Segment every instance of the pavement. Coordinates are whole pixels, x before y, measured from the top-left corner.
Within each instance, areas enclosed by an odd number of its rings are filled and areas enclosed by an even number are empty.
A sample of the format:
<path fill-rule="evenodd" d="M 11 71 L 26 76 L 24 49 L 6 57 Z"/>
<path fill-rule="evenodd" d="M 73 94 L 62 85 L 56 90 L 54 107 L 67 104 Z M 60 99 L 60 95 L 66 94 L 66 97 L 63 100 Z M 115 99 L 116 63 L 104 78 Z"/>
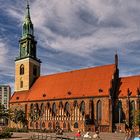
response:
<path fill-rule="evenodd" d="M 75 132 L 63 133 L 63 135 L 56 135 L 55 133 L 42 133 L 34 132 L 24 133 L 20 133 L 16 132 L 16 133 L 14 132 L 12 136 L 12 138 L 8 139 L 1 139 L 4 140 L 31 140 L 31 136 L 32 138 L 33 136 L 37 138 L 40 137 L 40 140 L 43 136 L 44 138 L 44 140 L 45 140 L 45 138 L 46 136 L 53 140 L 57 138 L 56 137 L 56 136 L 60 138 L 58 138 L 56 139 L 61 139 L 61 136 L 63 136 L 65 138 L 70 138 L 75 139 Z M 101 139 L 102 140 L 124 140 L 125 138 L 125 134 L 123 133 L 100 133 L 99 135 Z M 90 132 L 90 136 L 93 136 L 95 133 L 94 132 Z M 82 137 L 80 138 L 78 139 L 81 140 L 84 138 Z M 82 133 L 83 136 L 85 133 Z M 92 139 L 95 140 L 97 139 Z"/>

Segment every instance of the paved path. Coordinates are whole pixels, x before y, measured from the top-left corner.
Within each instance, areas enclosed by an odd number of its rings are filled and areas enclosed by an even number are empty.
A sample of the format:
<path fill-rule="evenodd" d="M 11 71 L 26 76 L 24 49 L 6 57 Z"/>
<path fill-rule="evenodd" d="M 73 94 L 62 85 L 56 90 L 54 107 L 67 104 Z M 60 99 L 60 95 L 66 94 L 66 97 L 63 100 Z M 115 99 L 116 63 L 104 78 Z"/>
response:
<path fill-rule="evenodd" d="M 30 140 L 31 138 L 31 136 L 36 135 L 36 136 L 40 135 L 40 139 L 43 134 L 45 138 L 46 134 L 48 137 L 48 135 L 54 137 L 57 135 L 54 133 L 40 133 L 34 132 L 30 132 L 28 133 L 13 133 L 13 136 L 11 137 L 14 137 L 8 140 Z M 123 133 L 100 133 L 100 138 L 103 140 L 124 140 L 125 136 L 125 134 Z M 74 138 L 75 137 L 75 133 L 73 132 L 69 132 L 71 133 L 64 133 L 63 136 L 64 137 Z M 92 137 L 94 133 L 92 132 L 90 132 L 90 134 Z M 80 140 L 84 139 L 82 138 L 80 138 Z M 91 140 L 95 140 L 97 139 L 93 139 Z M 83 132 L 82 135 L 84 134 Z M 55 139 L 57 138 L 52 138 Z"/>

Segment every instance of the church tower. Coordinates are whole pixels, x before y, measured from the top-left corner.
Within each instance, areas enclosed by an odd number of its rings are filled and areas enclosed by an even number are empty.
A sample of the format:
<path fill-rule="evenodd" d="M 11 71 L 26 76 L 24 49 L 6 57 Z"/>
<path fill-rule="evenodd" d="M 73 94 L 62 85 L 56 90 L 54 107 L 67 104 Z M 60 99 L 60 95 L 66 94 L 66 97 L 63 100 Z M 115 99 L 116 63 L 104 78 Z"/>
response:
<path fill-rule="evenodd" d="M 34 37 L 34 30 L 30 15 L 29 3 L 27 1 L 26 14 L 23 22 L 22 29 L 22 35 L 19 41 L 19 56 L 16 58 L 15 63 L 15 92 L 18 91 L 20 91 L 29 90 L 32 85 L 35 81 L 40 75 L 40 67 L 41 61 L 37 58 L 36 53 L 36 46 L 37 42 Z"/>

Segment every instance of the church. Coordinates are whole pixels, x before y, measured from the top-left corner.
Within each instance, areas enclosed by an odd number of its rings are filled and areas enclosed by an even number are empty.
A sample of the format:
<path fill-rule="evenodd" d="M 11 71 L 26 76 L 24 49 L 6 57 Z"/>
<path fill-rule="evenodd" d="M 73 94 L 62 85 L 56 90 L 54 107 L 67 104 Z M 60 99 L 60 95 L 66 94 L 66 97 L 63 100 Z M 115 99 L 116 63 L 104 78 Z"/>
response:
<path fill-rule="evenodd" d="M 34 36 L 34 28 L 31 20 L 29 6 L 27 3 L 26 13 L 24 21 L 22 27 L 22 36 L 19 41 L 19 56 L 15 60 L 15 90 L 10 100 L 10 108 L 13 110 L 17 109 L 21 109 L 25 112 L 28 123 L 28 129 L 44 129 L 52 131 L 59 127 L 66 131 L 75 131 L 79 130 L 84 131 L 94 131 L 97 129 L 102 132 L 111 132 L 117 130 L 125 130 L 126 124 L 132 129 L 135 116 L 135 111 L 140 109 L 140 75 L 134 76 L 123 77 L 119 77 L 118 56 L 116 53 L 114 60 L 114 63 L 95 67 L 86 68 L 65 72 L 48 75 L 41 76 L 40 74 L 41 60 L 37 56 L 37 42 Z M 10 124 L 14 127 L 14 122 Z M 139 125 L 135 126 L 139 129 Z"/>

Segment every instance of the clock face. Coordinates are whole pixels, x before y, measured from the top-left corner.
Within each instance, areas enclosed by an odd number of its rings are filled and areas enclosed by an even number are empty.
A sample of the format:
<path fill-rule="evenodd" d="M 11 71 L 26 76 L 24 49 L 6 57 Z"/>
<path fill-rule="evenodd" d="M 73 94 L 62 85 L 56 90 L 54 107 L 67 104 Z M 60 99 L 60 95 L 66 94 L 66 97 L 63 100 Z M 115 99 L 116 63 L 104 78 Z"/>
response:
<path fill-rule="evenodd" d="M 26 43 L 22 43 L 24 44 L 21 44 L 21 55 L 22 57 L 26 56 L 27 52 L 27 47 Z"/>

